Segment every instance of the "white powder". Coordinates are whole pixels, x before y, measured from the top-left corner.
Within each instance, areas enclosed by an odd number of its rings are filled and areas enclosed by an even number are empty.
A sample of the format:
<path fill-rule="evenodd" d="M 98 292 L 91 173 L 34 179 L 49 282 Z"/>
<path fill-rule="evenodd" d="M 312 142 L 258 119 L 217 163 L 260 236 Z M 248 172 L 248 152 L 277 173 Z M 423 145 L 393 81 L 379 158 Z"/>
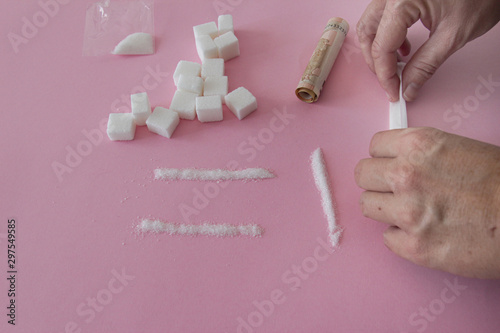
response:
<path fill-rule="evenodd" d="M 218 224 L 212 224 L 206 223 L 199 225 L 178 224 L 165 222 L 161 222 L 160 220 L 143 219 L 137 227 L 138 231 L 143 233 L 147 232 L 162 233 L 166 233 L 170 235 L 180 235 L 195 236 L 200 235 L 222 237 L 232 237 L 241 236 L 260 237 L 264 233 L 264 229 L 256 224 L 242 225 Z"/>
<path fill-rule="evenodd" d="M 122 55 L 135 55 L 154 54 L 154 37 L 147 33 L 139 32 L 131 34 L 126 37 L 116 46 L 112 52 L 113 54 Z"/>
<path fill-rule="evenodd" d="M 335 215 L 334 206 L 330 184 L 328 178 L 329 178 L 321 148 L 317 148 L 311 155 L 311 165 L 317 189 L 318 189 L 321 195 L 321 200 L 324 213 L 327 219 L 329 238 L 331 243 L 334 248 L 338 246 L 342 230 L 337 224 Z"/>
<path fill-rule="evenodd" d="M 189 180 L 212 181 L 241 180 L 259 180 L 272 178 L 276 177 L 273 173 L 265 169 L 259 168 L 250 168 L 242 170 L 208 169 L 196 169 L 192 168 L 182 169 L 163 168 L 154 170 L 155 179 L 170 180 Z"/>

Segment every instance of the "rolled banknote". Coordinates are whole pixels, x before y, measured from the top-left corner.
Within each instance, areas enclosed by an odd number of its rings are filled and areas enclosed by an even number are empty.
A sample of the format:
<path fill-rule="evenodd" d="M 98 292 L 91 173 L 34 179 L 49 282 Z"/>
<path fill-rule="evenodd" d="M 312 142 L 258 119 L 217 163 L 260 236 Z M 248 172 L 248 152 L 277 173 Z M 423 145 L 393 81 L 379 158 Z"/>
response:
<path fill-rule="evenodd" d="M 309 103 L 317 101 L 324 83 L 329 74 L 336 59 L 349 29 L 349 25 L 347 21 L 338 17 L 330 19 L 324 30 L 322 35 L 301 79 L 295 92 L 298 98 L 303 101 Z"/>

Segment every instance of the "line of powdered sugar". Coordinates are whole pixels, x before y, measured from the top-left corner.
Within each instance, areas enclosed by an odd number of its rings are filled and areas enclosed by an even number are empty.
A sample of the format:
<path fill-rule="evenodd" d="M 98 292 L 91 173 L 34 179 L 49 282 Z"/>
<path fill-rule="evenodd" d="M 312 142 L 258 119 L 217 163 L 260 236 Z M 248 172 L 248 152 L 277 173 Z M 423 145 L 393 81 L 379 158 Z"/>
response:
<path fill-rule="evenodd" d="M 198 236 L 199 235 L 221 237 L 235 237 L 239 236 L 260 237 L 264 233 L 264 229 L 258 225 L 254 224 L 241 225 L 204 223 L 199 225 L 189 224 L 180 224 L 165 222 L 155 219 L 150 219 L 144 218 L 137 227 L 137 231 L 143 233 L 149 232 L 158 233 L 165 233 L 171 235 Z"/>
<path fill-rule="evenodd" d="M 327 219 L 328 225 L 328 232 L 330 241 L 333 247 L 337 247 L 343 230 L 337 225 L 331 188 L 329 178 L 321 148 L 317 148 L 311 155 L 311 165 L 317 189 L 319 190 L 321 197 L 321 201 L 324 213 Z"/>
<path fill-rule="evenodd" d="M 188 168 L 184 169 L 166 168 L 159 168 L 154 171 L 155 179 L 168 180 L 188 180 L 211 181 L 242 180 L 259 180 L 273 178 L 276 176 L 271 172 L 262 168 L 249 168 L 241 170 L 210 169 L 204 169 Z"/>

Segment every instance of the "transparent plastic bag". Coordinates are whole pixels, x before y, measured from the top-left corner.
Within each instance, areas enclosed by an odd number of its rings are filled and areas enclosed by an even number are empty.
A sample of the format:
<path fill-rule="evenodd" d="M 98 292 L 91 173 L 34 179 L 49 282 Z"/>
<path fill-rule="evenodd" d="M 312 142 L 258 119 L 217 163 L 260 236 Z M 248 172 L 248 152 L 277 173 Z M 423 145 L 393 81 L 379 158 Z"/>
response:
<path fill-rule="evenodd" d="M 83 52 L 83 56 L 99 56 L 108 54 L 112 54 L 119 44 L 123 46 L 123 42 L 131 41 L 137 45 L 142 46 L 138 42 L 152 43 L 152 47 L 151 52 L 145 53 L 119 53 L 122 54 L 154 54 L 154 0 L 103 0 L 90 5 L 87 10 L 86 15 L 84 35 Z M 121 48 L 125 52 L 131 48 Z M 124 40 L 129 37 L 127 41 Z"/>

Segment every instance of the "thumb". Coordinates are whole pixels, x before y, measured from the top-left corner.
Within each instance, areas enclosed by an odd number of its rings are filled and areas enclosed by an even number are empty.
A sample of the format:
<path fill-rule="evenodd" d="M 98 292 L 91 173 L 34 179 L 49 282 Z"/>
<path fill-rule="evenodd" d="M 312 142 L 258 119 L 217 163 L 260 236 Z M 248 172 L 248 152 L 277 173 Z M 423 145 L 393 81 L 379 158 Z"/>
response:
<path fill-rule="evenodd" d="M 420 89 L 434 74 L 437 70 L 449 56 L 459 49 L 454 42 L 457 38 L 439 27 L 420 48 L 416 52 L 408 62 L 403 72 L 403 96 L 406 101 L 413 101 L 417 96 Z"/>

